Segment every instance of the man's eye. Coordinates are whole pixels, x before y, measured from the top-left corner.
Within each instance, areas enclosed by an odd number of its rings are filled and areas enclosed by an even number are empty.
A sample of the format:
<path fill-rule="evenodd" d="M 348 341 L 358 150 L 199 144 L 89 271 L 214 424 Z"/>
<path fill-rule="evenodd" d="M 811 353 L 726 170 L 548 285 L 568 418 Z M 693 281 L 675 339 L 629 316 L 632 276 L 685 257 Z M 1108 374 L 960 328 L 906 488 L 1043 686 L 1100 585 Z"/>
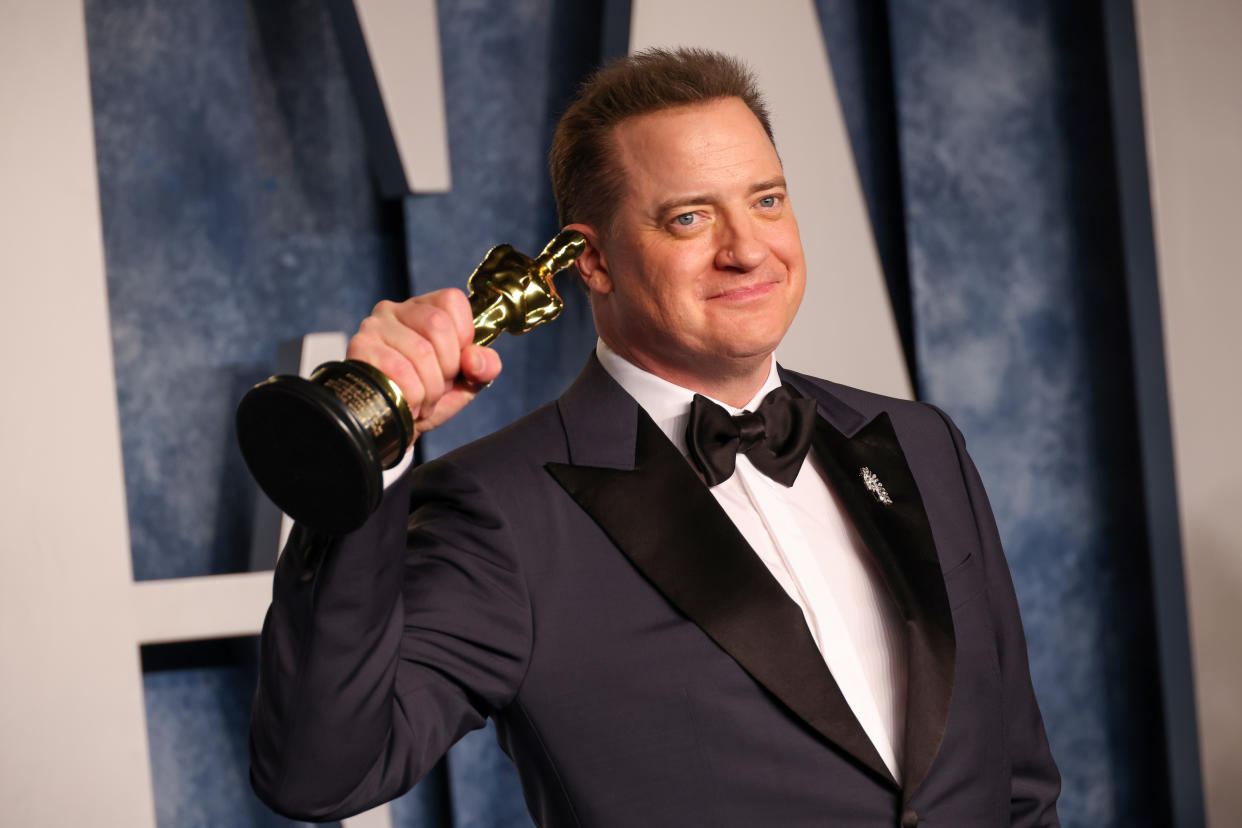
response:
<path fill-rule="evenodd" d="M 766 209 L 775 207 L 778 202 L 778 197 L 774 195 L 770 195 L 759 200 L 759 205 Z"/>
<path fill-rule="evenodd" d="M 694 213 L 684 213 L 686 214 L 681 214 L 675 217 L 674 222 L 680 226 L 690 226 L 694 223 L 695 217 Z"/>

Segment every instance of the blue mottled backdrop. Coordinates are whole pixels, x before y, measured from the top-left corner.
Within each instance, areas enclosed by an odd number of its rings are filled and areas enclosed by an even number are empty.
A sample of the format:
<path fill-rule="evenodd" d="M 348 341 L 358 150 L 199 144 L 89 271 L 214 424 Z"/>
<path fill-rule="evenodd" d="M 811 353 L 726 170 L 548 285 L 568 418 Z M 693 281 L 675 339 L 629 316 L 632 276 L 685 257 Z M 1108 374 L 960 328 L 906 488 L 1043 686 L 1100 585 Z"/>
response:
<path fill-rule="evenodd" d="M 1028 636 L 1033 678 L 1065 785 L 1060 813 L 1068 826 L 1169 825 L 1154 633 L 1126 312 L 1125 291 L 1100 10 L 1093 4 L 892 0 L 889 9 L 919 384 L 922 396 L 946 409 L 962 428 L 990 495 L 1015 580 Z"/>
<path fill-rule="evenodd" d="M 1031 2 L 817 0 L 902 337 L 922 396 L 946 408 L 962 426 L 992 496 L 1026 620 L 1035 684 L 1066 784 L 1060 812 L 1067 826 L 1164 825 L 1168 817 L 1143 527 L 1102 35 L 1095 5 Z M 557 229 L 542 159 L 558 110 L 600 54 L 601 4 L 548 0 L 441 2 L 439 10 L 453 179 L 452 192 L 381 203 L 368 176 L 364 136 L 327 13 L 319 2 L 87 0 L 86 7 L 100 184 L 135 577 L 156 579 L 245 569 L 255 493 L 243 470 L 231 430 L 232 409 L 245 387 L 272 372 L 276 344 L 314 330 L 350 330 L 378 299 L 460 283 L 490 244 L 503 239 L 532 252 Z M 252 641 L 147 649 L 143 658 L 158 821 L 162 825 L 284 825 L 253 798 L 247 783 L 245 727 L 253 680 Z M 594 338 L 585 301 L 569 290 L 565 320 L 528 339 L 501 342 L 506 371 L 480 407 L 425 441 L 430 456 L 504 423 L 555 395 L 578 370 Z M 468 737 L 393 812 L 400 826 L 529 826 L 513 774 L 487 730 Z"/>

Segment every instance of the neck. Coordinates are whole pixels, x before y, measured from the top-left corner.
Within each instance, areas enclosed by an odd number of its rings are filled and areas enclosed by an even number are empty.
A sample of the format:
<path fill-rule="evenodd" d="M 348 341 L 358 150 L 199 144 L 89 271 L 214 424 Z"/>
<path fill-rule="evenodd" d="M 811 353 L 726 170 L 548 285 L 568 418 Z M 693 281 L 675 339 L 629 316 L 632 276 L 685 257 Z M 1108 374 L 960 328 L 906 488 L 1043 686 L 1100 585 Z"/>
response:
<path fill-rule="evenodd" d="M 766 381 L 770 373 L 772 354 L 768 353 L 743 360 L 721 359 L 714 361 L 712 372 L 705 372 L 702 365 L 687 368 L 653 359 L 642 353 L 606 340 L 609 347 L 621 357 L 639 368 L 678 386 L 709 397 L 739 409 L 750 402 Z"/>

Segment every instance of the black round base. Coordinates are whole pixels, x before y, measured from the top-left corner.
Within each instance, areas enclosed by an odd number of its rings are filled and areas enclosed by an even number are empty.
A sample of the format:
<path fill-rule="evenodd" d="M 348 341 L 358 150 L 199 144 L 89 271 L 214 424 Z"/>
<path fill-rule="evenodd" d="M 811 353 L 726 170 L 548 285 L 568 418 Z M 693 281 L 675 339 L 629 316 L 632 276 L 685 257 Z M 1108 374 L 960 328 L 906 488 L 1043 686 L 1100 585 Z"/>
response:
<path fill-rule="evenodd" d="M 373 441 L 346 404 L 320 385 L 295 376 L 276 376 L 250 389 L 239 404 L 236 421 L 239 446 L 249 470 L 265 494 L 286 514 L 310 528 L 334 534 L 343 534 L 360 527 L 378 506 L 382 493 L 382 464 Z"/>

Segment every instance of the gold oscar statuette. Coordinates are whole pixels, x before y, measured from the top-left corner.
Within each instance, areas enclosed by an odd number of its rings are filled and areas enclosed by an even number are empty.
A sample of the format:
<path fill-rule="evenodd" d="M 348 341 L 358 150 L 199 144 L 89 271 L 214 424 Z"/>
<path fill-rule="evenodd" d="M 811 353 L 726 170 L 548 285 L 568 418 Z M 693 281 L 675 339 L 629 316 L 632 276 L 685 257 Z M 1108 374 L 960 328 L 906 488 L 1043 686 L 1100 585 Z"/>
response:
<path fill-rule="evenodd" d="M 250 389 L 238 405 L 236 423 L 239 445 L 248 468 L 264 492 L 282 511 L 313 529 L 338 534 L 357 529 L 378 506 L 382 493 L 382 470 L 397 465 L 415 437 L 413 414 L 398 386 L 380 370 L 359 360 L 327 362 L 314 370 L 308 379 L 287 375 L 273 376 Z M 577 231 L 565 231 L 557 235 L 534 260 L 505 243 L 491 249 L 468 279 L 467 286 L 475 330 L 474 343 L 486 346 L 503 332 L 522 334 L 557 317 L 564 305 L 553 284 L 553 275 L 573 263 L 585 248 L 585 238 Z"/>

